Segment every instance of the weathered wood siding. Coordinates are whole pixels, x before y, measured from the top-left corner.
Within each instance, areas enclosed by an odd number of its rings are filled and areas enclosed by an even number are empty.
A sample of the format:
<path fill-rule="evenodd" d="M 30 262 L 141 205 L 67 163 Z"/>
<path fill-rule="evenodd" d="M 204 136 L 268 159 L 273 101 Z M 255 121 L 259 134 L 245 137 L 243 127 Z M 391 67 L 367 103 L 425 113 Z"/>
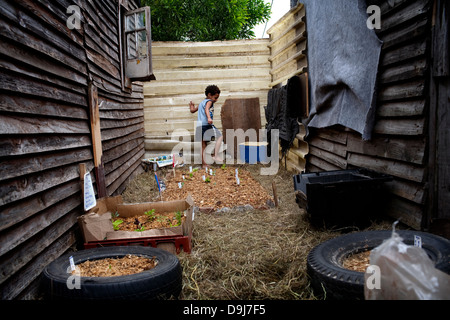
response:
<path fill-rule="evenodd" d="M 307 67 L 306 50 L 306 23 L 305 8 L 303 4 L 298 4 L 288 12 L 270 28 L 267 32 L 270 38 L 269 46 L 270 50 L 270 55 L 271 69 L 270 73 L 272 78 L 270 86 L 273 87 L 282 84 L 286 84 L 288 79 L 293 76 L 301 74 L 305 72 Z"/>
<path fill-rule="evenodd" d="M 146 150 L 150 153 L 167 152 L 173 146 L 169 140 L 174 130 L 187 130 L 192 135 L 194 131 L 194 123 L 197 119 L 197 113 L 193 114 L 189 113 L 189 103 L 191 99 L 197 106 L 205 97 L 204 91 L 207 85 L 216 84 L 221 90 L 220 100 L 215 104 L 214 123 L 220 130 L 222 126 L 220 116 L 222 106 L 227 98 L 259 98 L 261 109 L 261 123 L 265 126 L 264 107 L 267 103 L 267 94 L 271 80 L 269 59 L 268 39 L 218 41 L 208 42 L 153 42 L 152 50 L 153 58 L 153 70 L 157 80 L 144 84 L 145 104 L 145 122 Z"/>
<path fill-rule="evenodd" d="M 1 1 L 0 6 L 0 258 L 0 299 L 25 299 L 34 297 L 38 292 L 38 279 L 44 267 L 81 239 L 77 229 L 77 217 L 83 213 L 79 181 L 79 163 L 85 163 L 90 172 L 94 167 L 89 112 L 88 85 L 91 80 L 98 89 L 103 147 L 103 159 L 106 175 L 107 191 L 109 195 L 120 193 L 124 188 L 128 179 L 140 171 L 140 160 L 144 153 L 144 136 L 143 85 L 133 85 L 133 94 L 122 93 L 118 42 L 118 5 L 116 1 L 90 1 L 84 0 L 70 1 L 23 0 L 19 1 Z M 81 9 L 82 18 L 81 29 L 70 30 L 65 24 L 69 16 L 66 12 L 69 5 L 78 5 Z M 129 4 L 136 8 L 134 1 Z"/>
<path fill-rule="evenodd" d="M 450 63 L 450 2 L 446 0 L 435 0 L 434 5 L 434 13 L 432 23 L 432 43 L 430 87 L 429 127 L 428 131 L 430 143 L 428 147 L 429 153 L 429 170 L 428 175 L 429 179 L 428 183 L 429 187 L 428 205 L 429 211 L 430 229 L 437 225 L 439 226 L 443 225 L 442 220 L 430 221 L 433 219 L 446 219 L 448 225 L 450 220 L 450 112 Z M 450 231 L 448 231 L 446 236 L 450 238 Z"/>
<path fill-rule="evenodd" d="M 307 70 L 307 60 L 306 51 L 307 47 L 305 6 L 299 2 L 267 31 L 270 41 L 269 43 L 271 68 L 270 72 L 271 78 L 270 88 L 286 85 L 288 81 L 291 77 L 304 74 Z M 305 129 L 300 123 L 300 130 L 296 138 L 292 147 L 288 152 L 286 161 L 283 160 L 280 165 L 286 165 L 286 169 L 299 173 L 305 169 L 306 162 L 305 156 L 308 152 L 308 144 L 304 141 Z"/>
<path fill-rule="evenodd" d="M 427 194 L 428 141 L 427 137 L 429 94 L 428 86 L 430 63 L 430 36 L 433 0 L 418 0 L 414 1 L 396 0 L 392 6 L 386 1 L 368 1 L 368 5 L 373 3 L 381 7 L 381 29 L 376 32 L 383 43 L 379 69 L 376 123 L 371 141 L 364 142 L 359 134 L 349 129 L 338 126 L 319 130 L 313 130 L 307 141 L 310 147 L 306 167 L 309 172 L 362 167 L 393 175 L 395 180 L 387 185 L 392 196 L 389 205 L 389 214 L 414 228 L 418 229 L 422 227 Z"/>

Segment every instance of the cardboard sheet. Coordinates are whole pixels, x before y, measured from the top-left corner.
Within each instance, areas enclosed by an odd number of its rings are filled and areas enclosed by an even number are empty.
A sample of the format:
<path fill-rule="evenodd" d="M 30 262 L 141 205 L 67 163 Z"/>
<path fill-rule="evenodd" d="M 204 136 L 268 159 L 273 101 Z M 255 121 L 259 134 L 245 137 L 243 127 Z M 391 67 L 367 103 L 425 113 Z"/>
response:
<path fill-rule="evenodd" d="M 128 204 L 124 204 L 121 196 L 110 197 L 97 200 L 97 206 L 92 209 L 86 214 L 79 217 L 78 221 L 83 234 L 85 242 L 119 239 L 148 237 L 161 236 L 173 236 L 177 235 L 192 236 L 192 226 L 194 201 L 190 196 L 184 200 Z M 119 217 L 127 217 L 141 215 L 145 212 L 152 209 L 161 213 L 179 211 L 184 211 L 186 219 L 181 226 L 176 227 L 146 230 L 141 232 L 135 231 L 114 231 L 111 219 L 113 214 L 118 214 Z"/>

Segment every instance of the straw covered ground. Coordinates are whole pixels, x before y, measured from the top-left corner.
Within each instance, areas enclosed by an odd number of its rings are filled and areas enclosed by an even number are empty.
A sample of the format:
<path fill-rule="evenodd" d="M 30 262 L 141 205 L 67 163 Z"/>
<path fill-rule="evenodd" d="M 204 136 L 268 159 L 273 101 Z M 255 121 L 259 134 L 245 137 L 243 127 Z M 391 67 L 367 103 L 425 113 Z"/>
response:
<path fill-rule="evenodd" d="M 260 176 L 260 165 L 245 165 L 237 167 L 248 169 L 254 178 L 272 195 L 272 181 L 276 186 L 280 206 L 264 210 L 234 210 L 217 213 L 206 213 L 196 212 L 193 226 L 192 251 L 190 255 L 183 252 L 178 255 L 183 268 L 183 290 L 180 298 L 188 300 L 227 299 L 237 299 L 241 300 L 264 299 L 290 300 L 295 299 L 316 299 L 311 290 L 306 272 L 306 261 L 309 251 L 319 243 L 340 235 L 340 233 L 313 229 L 308 223 L 305 210 L 299 207 L 295 201 L 292 174 L 281 167 L 276 176 Z M 124 201 L 129 202 L 151 201 L 159 194 L 152 171 L 141 175 L 132 181 L 123 195 Z M 372 225 L 370 229 L 383 229 L 390 228 L 390 222 L 383 225 Z"/>

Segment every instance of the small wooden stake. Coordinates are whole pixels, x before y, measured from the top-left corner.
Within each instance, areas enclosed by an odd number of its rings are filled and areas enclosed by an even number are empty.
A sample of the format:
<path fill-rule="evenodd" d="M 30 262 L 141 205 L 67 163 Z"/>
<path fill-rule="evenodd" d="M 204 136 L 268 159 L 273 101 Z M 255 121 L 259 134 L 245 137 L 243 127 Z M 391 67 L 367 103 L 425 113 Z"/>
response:
<path fill-rule="evenodd" d="M 84 191 L 85 193 L 84 186 L 84 179 L 86 172 L 86 165 L 84 163 L 80 163 L 79 166 L 80 178 L 81 188 L 81 192 L 83 207 L 84 209 Z"/>
<path fill-rule="evenodd" d="M 278 199 L 276 185 L 274 180 L 272 183 L 272 184 L 274 199 L 275 207 L 278 207 Z"/>
<path fill-rule="evenodd" d="M 79 166 L 80 178 L 81 186 L 82 198 L 84 204 L 84 177 L 86 173 L 86 165 L 84 163 L 80 163 Z"/>
<path fill-rule="evenodd" d="M 173 178 L 175 179 L 176 174 L 175 171 L 175 154 L 172 155 L 173 165 Z"/>

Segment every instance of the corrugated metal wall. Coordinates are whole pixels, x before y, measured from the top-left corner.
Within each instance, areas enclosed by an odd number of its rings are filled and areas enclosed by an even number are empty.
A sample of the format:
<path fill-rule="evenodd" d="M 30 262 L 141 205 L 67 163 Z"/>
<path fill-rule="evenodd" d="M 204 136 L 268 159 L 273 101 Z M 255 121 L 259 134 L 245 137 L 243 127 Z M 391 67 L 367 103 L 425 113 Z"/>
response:
<path fill-rule="evenodd" d="M 219 41 L 197 43 L 189 42 L 153 42 L 152 50 L 153 56 L 153 70 L 157 80 L 145 84 L 144 88 L 145 100 L 145 123 L 146 149 L 147 155 L 169 152 L 177 141 L 171 143 L 170 138 L 174 130 L 181 129 L 188 130 L 190 134 L 194 134 L 194 123 L 197 119 L 197 113 L 193 114 L 189 113 L 189 103 L 191 99 L 197 106 L 205 97 L 204 91 L 207 85 L 214 84 L 218 85 L 221 90 L 220 100 L 215 104 L 214 120 L 216 126 L 221 130 L 220 112 L 223 104 L 227 98 L 259 98 L 261 109 L 261 123 L 265 125 L 264 107 L 267 103 L 267 95 L 271 79 L 270 74 L 268 39 Z"/>
<path fill-rule="evenodd" d="M 77 241 L 77 217 L 83 213 L 80 189 L 79 163 L 85 163 L 89 171 L 94 168 L 89 113 L 88 84 L 91 79 L 98 90 L 100 109 L 100 119 L 107 190 L 108 194 L 120 193 L 124 188 L 128 179 L 141 170 L 140 161 L 144 153 L 143 85 L 133 85 L 133 94 L 122 93 L 118 41 L 118 3 L 114 1 L 40 1 L 22 0 L 18 1 L 1 1 L 0 6 L 0 245 L 0 299 L 29 298 L 36 294 L 39 276 L 44 267 L 71 247 Z M 69 5 L 78 5 L 81 9 L 82 19 L 81 28 L 70 30 L 65 23 L 69 16 L 66 12 Z"/>

